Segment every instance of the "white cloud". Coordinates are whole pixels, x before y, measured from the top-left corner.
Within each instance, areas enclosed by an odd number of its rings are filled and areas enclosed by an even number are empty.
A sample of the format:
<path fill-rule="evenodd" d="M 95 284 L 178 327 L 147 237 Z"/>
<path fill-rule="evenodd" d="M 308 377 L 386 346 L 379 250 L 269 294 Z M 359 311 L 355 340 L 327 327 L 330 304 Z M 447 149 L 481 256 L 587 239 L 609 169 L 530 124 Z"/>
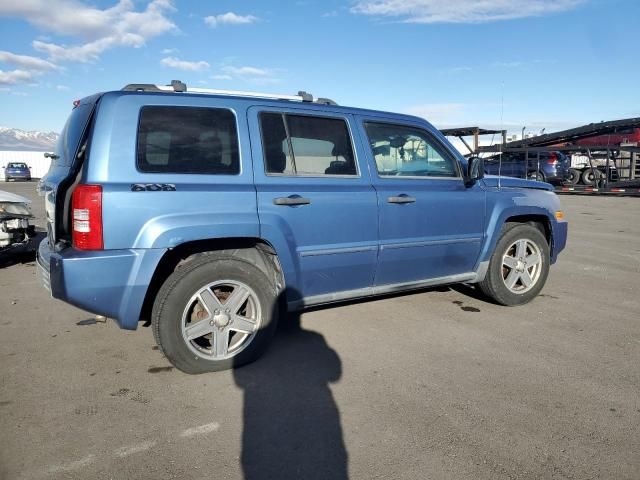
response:
<path fill-rule="evenodd" d="M 259 19 L 252 15 L 247 15 L 245 16 L 236 14 L 232 12 L 228 12 L 223 14 L 208 16 L 204 18 L 205 23 L 211 27 L 215 28 L 219 25 L 242 25 L 255 23 Z"/>
<path fill-rule="evenodd" d="M 0 70 L 0 85 L 13 85 L 25 83 L 29 82 L 33 79 L 34 73 L 24 70 L 17 69 L 10 71 L 4 71 Z"/>
<path fill-rule="evenodd" d="M 68 86 L 64 85 L 57 85 L 56 88 L 59 91 L 67 91 L 71 89 Z"/>
<path fill-rule="evenodd" d="M 209 68 L 209 64 L 204 61 L 189 61 L 181 60 L 177 58 L 173 57 L 167 57 L 162 59 L 160 63 L 165 66 L 181 70 L 190 71 L 199 71 L 204 70 Z"/>
<path fill-rule="evenodd" d="M 232 76 L 249 77 L 267 77 L 272 76 L 272 72 L 267 69 L 248 66 L 239 67 L 229 66 L 225 66 L 221 68 L 225 73 Z"/>
<path fill-rule="evenodd" d="M 276 83 L 279 81 L 276 77 L 276 71 L 271 69 L 254 67 L 252 66 L 240 66 L 240 67 L 229 65 L 221 66 L 222 73 L 218 79 L 225 79 L 227 80 L 236 79 L 256 84 L 267 84 Z"/>
<path fill-rule="evenodd" d="M 36 57 L 16 54 L 6 51 L 0 51 L 0 62 L 8 63 L 24 69 L 39 71 L 45 71 L 59 68 L 56 65 L 43 59 Z"/>
<path fill-rule="evenodd" d="M 4 1 L 0 2 L 0 16 L 16 17 L 23 18 L 40 29 L 56 34 L 83 39 L 83 44 L 67 46 L 35 39 L 33 46 L 36 50 L 46 53 L 52 61 L 67 61 L 88 62 L 95 61 L 101 53 L 108 49 L 121 46 L 140 47 L 149 39 L 170 31 L 178 30 L 175 24 L 166 17 L 167 13 L 175 10 L 170 0 L 151 0 L 143 11 L 136 11 L 133 0 L 119 0 L 117 4 L 111 8 L 101 9 L 90 6 L 78 0 L 25 0 L 12 2 Z"/>
<path fill-rule="evenodd" d="M 351 9 L 352 13 L 361 14 L 371 16 L 399 18 L 408 23 L 479 23 L 537 16 L 561 12 L 573 9 L 587 0 L 438 0 L 357 0 Z"/>
<path fill-rule="evenodd" d="M 211 76 L 212 79 L 217 80 L 221 80 L 228 81 L 226 80 L 231 80 L 234 78 L 230 75 L 226 74 L 217 74 L 219 75 L 215 75 Z"/>
<path fill-rule="evenodd" d="M 165 55 L 169 55 L 177 53 L 179 53 L 179 50 L 176 48 L 166 48 L 162 50 L 161 53 Z"/>

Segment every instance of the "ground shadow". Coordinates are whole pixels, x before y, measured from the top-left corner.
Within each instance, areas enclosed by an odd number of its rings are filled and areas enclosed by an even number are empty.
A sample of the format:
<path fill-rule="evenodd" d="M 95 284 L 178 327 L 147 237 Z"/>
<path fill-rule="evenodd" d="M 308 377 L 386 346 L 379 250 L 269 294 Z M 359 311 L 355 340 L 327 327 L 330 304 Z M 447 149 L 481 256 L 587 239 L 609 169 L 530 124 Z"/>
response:
<path fill-rule="evenodd" d="M 36 252 L 40 242 L 46 237 L 46 231 L 37 231 L 36 234 L 26 245 L 9 248 L 1 252 L 0 253 L 0 268 L 5 268 L 19 264 L 26 264 L 35 262 L 36 258 Z"/>
<path fill-rule="evenodd" d="M 321 334 L 302 329 L 299 314 L 280 314 L 280 327 L 268 352 L 255 363 L 234 370 L 234 379 L 244 393 L 242 449 L 241 464 L 246 480 L 267 479 L 287 480 L 292 479 L 348 479 L 347 467 L 348 457 L 343 438 L 339 412 L 328 384 L 338 381 L 341 376 L 341 362 L 336 352 L 329 347 Z"/>

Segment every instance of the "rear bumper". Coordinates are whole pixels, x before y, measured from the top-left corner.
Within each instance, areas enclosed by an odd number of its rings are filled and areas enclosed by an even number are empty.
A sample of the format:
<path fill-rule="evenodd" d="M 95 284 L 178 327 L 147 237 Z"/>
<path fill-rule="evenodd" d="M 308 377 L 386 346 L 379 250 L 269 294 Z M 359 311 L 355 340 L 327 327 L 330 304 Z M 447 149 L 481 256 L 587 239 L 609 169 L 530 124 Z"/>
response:
<path fill-rule="evenodd" d="M 57 253 L 52 250 L 47 239 L 40 242 L 37 257 L 39 275 L 44 286 L 49 289 L 52 297 L 94 313 L 115 319 L 121 328 L 130 329 L 137 328 L 142 305 L 150 282 L 158 262 L 166 250 L 162 249 L 138 249 L 95 251 L 81 251 L 69 247 Z"/>

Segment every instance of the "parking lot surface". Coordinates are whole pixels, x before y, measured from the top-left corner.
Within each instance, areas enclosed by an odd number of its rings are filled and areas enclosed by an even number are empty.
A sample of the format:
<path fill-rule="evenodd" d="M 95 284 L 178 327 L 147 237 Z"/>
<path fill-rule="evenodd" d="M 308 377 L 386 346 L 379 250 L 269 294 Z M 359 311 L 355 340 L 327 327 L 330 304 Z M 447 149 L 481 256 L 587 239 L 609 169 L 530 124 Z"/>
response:
<path fill-rule="evenodd" d="M 92 315 L 52 299 L 37 281 L 33 255 L 1 260 L 0 272 L 0 479 L 148 479 L 321 479 L 344 478 L 359 479 L 640 479 L 640 198 L 566 197 L 561 198 L 570 225 L 569 244 L 552 270 L 543 294 L 528 305 L 509 309 L 485 302 L 469 287 L 443 288 L 308 311 L 280 332 L 268 353 L 258 362 L 238 370 L 190 377 L 172 368 L 155 347 L 150 328 L 122 332 L 112 321 L 97 323 Z M 33 198 L 37 224 L 44 227 L 42 203 L 32 183 L 0 183 L 0 188 Z"/>

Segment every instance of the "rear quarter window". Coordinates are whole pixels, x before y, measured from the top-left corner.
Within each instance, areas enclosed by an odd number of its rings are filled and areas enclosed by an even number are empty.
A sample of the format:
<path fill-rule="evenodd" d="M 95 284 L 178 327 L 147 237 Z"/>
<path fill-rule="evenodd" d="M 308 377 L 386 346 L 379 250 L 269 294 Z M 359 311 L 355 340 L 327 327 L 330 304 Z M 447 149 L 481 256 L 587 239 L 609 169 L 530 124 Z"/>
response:
<path fill-rule="evenodd" d="M 240 163 L 235 115 L 227 109 L 191 107 L 148 106 L 141 109 L 137 141 L 137 154 L 136 163 L 139 171 L 153 173 L 220 174 L 240 174 Z"/>

